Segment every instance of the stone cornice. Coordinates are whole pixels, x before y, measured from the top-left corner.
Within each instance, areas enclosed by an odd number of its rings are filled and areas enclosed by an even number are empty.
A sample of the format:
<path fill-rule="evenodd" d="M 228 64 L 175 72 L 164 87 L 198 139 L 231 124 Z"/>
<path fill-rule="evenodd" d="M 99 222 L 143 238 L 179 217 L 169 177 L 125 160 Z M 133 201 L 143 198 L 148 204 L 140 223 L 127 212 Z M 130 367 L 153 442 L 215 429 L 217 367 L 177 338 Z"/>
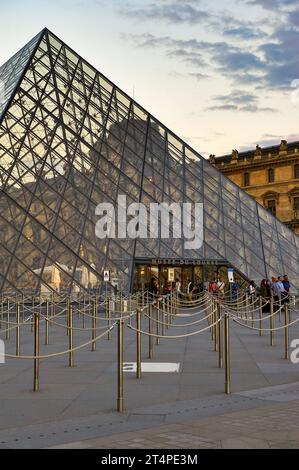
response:
<path fill-rule="evenodd" d="M 299 189 L 299 179 L 293 179 L 291 180 L 277 181 L 273 183 L 263 183 L 256 185 L 252 185 L 240 188 L 244 190 L 249 193 L 250 193 L 251 190 L 262 189 L 266 189 L 270 192 L 277 192 L 277 185 L 282 186 L 297 185 L 291 191 L 295 190 L 298 186 L 298 191 Z M 289 194 L 290 190 L 288 190 L 283 194 Z M 280 190 L 279 192 L 281 194 L 282 194 Z"/>
<path fill-rule="evenodd" d="M 220 171 L 225 174 L 229 174 L 242 172 L 245 170 L 263 169 L 267 169 L 271 167 L 277 167 L 286 166 L 292 164 L 299 163 L 299 153 L 294 154 L 282 157 L 280 156 L 273 157 L 266 159 L 250 161 L 245 162 L 241 161 L 235 164 L 227 163 L 224 165 L 219 164 L 221 163 L 216 163 L 214 166 Z"/>

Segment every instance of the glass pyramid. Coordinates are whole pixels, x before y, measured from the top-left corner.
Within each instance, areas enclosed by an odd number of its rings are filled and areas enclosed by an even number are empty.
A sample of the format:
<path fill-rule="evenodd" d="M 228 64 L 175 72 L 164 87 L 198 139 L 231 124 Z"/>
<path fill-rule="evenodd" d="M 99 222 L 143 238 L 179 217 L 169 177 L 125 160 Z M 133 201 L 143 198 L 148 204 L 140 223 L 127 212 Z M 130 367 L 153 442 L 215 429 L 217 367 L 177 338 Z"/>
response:
<path fill-rule="evenodd" d="M 73 291 L 77 292 L 102 286 L 103 270 L 110 270 L 114 276 L 120 279 L 122 289 L 129 290 L 132 286 L 135 259 L 163 259 L 226 260 L 248 279 L 258 280 L 287 272 L 294 287 L 299 288 L 299 266 L 298 262 L 299 238 L 244 192 L 213 167 L 208 162 L 49 31 L 45 29 L 0 69 L 0 78 L 4 84 L 0 120 L 0 288 L 2 292 L 19 291 L 37 292 L 46 290 Z M 204 203 L 204 244 L 200 250 L 184 250 L 184 239 L 108 239 L 100 240 L 95 234 L 96 217 L 95 208 L 101 202 L 116 202 L 118 195 L 127 195 L 127 202 Z"/>
<path fill-rule="evenodd" d="M 19 79 L 24 71 L 24 69 L 31 58 L 33 52 L 38 43 L 43 32 L 35 37 L 25 46 L 3 65 L 0 68 L 0 118 L 11 96 L 15 89 Z"/>

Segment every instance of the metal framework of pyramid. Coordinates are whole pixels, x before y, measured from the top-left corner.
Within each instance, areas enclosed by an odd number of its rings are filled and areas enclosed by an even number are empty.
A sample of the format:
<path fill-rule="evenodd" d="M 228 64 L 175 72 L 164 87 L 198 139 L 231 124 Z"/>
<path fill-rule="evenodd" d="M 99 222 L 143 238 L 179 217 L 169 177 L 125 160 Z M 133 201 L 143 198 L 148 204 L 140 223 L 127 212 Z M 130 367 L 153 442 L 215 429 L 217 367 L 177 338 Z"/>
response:
<path fill-rule="evenodd" d="M 102 284 L 103 270 L 109 269 L 121 280 L 123 288 L 128 290 L 132 285 L 135 259 L 164 259 L 225 260 L 247 278 L 257 280 L 287 272 L 294 287 L 299 288 L 299 238 L 162 124 L 48 30 L 44 30 L 0 68 L 1 99 L 0 106 L 0 286 L 1 292 L 18 291 L 37 292 L 44 289 L 67 291 L 83 291 Z M 200 250 L 185 252 L 183 240 L 143 239 L 98 239 L 95 235 L 95 208 L 101 201 L 115 203 L 119 194 L 127 196 L 128 202 L 168 202 L 204 202 L 204 244 Z"/>

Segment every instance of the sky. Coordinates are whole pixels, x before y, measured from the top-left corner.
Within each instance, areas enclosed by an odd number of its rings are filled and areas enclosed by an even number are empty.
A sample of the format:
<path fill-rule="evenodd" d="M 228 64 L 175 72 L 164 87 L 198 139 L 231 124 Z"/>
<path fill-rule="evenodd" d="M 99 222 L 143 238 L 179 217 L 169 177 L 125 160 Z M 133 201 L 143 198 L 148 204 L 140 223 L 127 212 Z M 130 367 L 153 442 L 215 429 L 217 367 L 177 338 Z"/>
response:
<path fill-rule="evenodd" d="M 252 149 L 258 144 L 262 146 L 275 145 L 283 139 L 290 141 L 299 140 L 299 0 L 289 0 L 168 0 L 0 0 L 0 65 L 4 62 L 43 28 L 47 27 L 162 122 L 206 158 L 212 153 L 218 156 L 231 153 L 232 149 L 244 150 Z"/>

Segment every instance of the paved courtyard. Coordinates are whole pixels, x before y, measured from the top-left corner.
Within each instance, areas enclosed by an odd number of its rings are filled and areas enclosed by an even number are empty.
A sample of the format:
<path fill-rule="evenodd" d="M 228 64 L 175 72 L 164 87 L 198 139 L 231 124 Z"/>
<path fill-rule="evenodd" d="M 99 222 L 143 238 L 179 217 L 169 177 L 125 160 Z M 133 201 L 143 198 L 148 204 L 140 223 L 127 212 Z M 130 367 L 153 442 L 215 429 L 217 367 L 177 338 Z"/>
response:
<path fill-rule="evenodd" d="M 75 353 L 75 368 L 69 368 L 67 355 L 41 361 L 40 392 L 32 393 L 33 375 L 33 360 L 19 360 L 9 359 L 5 365 L 0 365 L 0 448 L 52 448 L 56 447 L 91 448 L 260 448 L 290 448 L 299 446 L 299 365 L 294 365 L 284 359 L 284 331 L 280 330 L 275 336 L 275 347 L 270 347 L 269 332 L 260 338 L 258 333 L 231 323 L 232 395 L 224 395 L 224 370 L 218 368 L 218 355 L 214 350 L 209 330 L 197 336 L 172 340 L 162 339 L 160 346 L 154 345 L 154 359 L 148 360 L 148 337 L 142 337 L 142 362 L 147 363 L 180 363 L 179 372 L 147 372 L 137 381 L 135 372 L 124 372 L 125 414 L 116 413 L 116 331 L 110 342 L 105 338 L 98 342 L 96 352 L 90 352 L 90 346 Z M 68 349 L 68 339 L 63 328 L 50 327 L 50 346 L 43 346 L 43 326 L 41 332 L 41 355 Z M 124 362 L 136 362 L 136 333 L 125 328 Z M 22 332 L 22 354 L 32 354 L 32 334 L 28 326 L 26 331 Z M 91 338 L 91 331 L 76 330 L 74 340 L 76 346 Z M 172 326 L 166 333 L 170 335 L 179 335 L 195 330 L 194 326 L 185 328 Z M 7 353 L 15 354 L 14 334 L 6 343 Z M 299 337 L 298 322 L 290 331 L 291 339 Z M 80 327 L 82 319 L 76 319 L 75 326 Z M 191 320 L 179 318 L 175 324 Z M 147 320 L 143 321 L 143 329 L 147 328 Z"/>

